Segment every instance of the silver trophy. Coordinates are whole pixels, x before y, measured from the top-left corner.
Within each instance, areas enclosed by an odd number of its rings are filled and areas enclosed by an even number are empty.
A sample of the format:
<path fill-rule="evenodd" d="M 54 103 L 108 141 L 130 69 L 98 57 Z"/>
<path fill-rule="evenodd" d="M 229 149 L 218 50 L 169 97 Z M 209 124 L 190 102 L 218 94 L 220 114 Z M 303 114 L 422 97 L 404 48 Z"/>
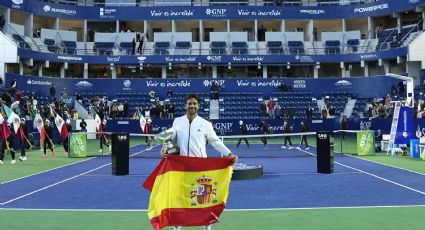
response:
<path fill-rule="evenodd" d="M 174 131 L 172 128 L 171 128 L 164 131 L 163 131 L 155 136 L 155 140 L 156 140 L 163 143 L 163 147 L 164 145 L 166 148 L 166 153 L 164 154 L 179 154 L 180 150 L 178 146 L 176 146 L 172 143 L 172 139 Z"/>

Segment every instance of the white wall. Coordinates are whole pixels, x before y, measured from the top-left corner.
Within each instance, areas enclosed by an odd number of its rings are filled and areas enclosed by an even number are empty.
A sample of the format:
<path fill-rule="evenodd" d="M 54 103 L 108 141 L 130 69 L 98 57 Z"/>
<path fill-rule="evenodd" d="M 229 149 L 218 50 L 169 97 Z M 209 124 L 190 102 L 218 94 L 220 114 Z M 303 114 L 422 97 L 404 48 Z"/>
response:
<path fill-rule="evenodd" d="M 425 41 L 425 34 L 423 31 L 418 37 L 409 44 L 408 49 L 408 61 L 420 61 L 421 63 L 421 68 L 424 69 L 425 69 L 425 45 L 424 47 Z"/>
<path fill-rule="evenodd" d="M 225 41 L 230 43 L 235 42 L 247 42 L 248 40 L 248 33 L 246 32 L 211 32 L 210 35 L 210 41 Z"/>
<path fill-rule="evenodd" d="M 283 32 L 285 33 L 279 32 L 266 32 L 265 35 L 265 41 L 280 41 L 284 42 L 291 41 L 304 41 L 304 33 L 302 32 Z"/>
<path fill-rule="evenodd" d="M 5 77 L 5 63 L 18 63 L 17 47 L 15 43 L 9 39 L 6 35 L 1 32 L 0 33 L 0 77 L 3 81 L 4 83 Z"/>
<path fill-rule="evenodd" d="M 11 27 L 13 27 L 8 29 L 9 33 L 13 34 L 17 34 L 16 33 L 21 35 L 24 36 L 25 32 L 25 27 L 22 25 L 17 24 L 13 23 L 9 23 L 10 28 Z"/>
<path fill-rule="evenodd" d="M 77 32 L 75 31 L 71 31 L 57 30 L 41 28 L 40 38 L 44 43 L 44 39 L 52 39 L 56 41 L 62 40 L 63 41 L 77 41 Z"/>
<path fill-rule="evenodd" d="M 360 31 L 348 31 L 346 32 L 322 32 L 321 38 L 323 43 L 326 41 L 331 40 L 338 40 L 342 43 L 345 42 L 349 39 L 359 39 L 360 41 L 361 35 Z"/>
<path fill-rule="evenodd" d="M 94 43 L 95 42 L 115 42 L 117 39 L 118 34 L 116 33 L 95 33 Z"/>

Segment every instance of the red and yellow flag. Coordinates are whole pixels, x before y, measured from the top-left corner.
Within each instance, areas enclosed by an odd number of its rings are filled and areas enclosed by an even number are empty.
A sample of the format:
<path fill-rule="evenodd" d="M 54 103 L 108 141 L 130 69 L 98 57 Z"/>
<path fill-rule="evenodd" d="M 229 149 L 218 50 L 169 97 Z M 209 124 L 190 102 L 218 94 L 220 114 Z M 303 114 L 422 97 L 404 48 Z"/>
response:
<path fill-rule="evenodd" d="M 155 230 L 161 229 L 167 226 L 199 226 L 217 223 L 220 215 L 225 207 L 229 192 L 230 183 L 233 167 L 233 163 L 231 158 L 204 158 L 186 157 L 175 155 L 163 159 L 157 167 L 142 185 L 151 192 L 148 213 L 149 218 L 152 225 Z"/>

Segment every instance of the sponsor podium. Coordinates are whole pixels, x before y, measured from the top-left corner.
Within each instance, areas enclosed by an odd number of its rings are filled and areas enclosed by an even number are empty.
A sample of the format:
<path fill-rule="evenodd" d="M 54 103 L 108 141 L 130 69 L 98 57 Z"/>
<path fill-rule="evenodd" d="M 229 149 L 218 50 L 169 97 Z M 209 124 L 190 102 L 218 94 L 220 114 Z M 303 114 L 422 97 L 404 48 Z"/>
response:
<path fill-rule="evenodd" d="M 129 173 L 129 133 L 112 133 L 111 139 L 112 149 L 111 158 L 112 156 L 112 174 L 115 175 L 128 175 Z"/>
<path fill-rule="evenodd" d="M 328 174 L 333 173 L 334 169 L 334 142 L 333 133 L 331 132 L 317 132 L 316 134 L 317 150 L 317 172 L 320 173 L 326 173 Z"/>

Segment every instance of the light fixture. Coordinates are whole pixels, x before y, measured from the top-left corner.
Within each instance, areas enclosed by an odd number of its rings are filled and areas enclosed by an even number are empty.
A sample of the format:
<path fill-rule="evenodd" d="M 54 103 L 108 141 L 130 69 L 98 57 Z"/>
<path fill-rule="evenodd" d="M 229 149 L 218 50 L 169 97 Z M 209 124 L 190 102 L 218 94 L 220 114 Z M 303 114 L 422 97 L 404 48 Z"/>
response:
<path fill-rule="evenodd" d="M 261 69 L 261 62 L 258 62 L 258 69 Z"/>
<path fill-rule="evenodd" d="M 231 63 L 229 61 L 228 65 L 228 69 L 231 69 Z"/>
<path fill-rule="evenodd" d="M 172 68 L 172 64 L 170 62 L 168 65 L 168 69 L 171 70 Z"/>
<path fill-rule="evenodd" d="M 203 68 L 201 67 L 201 63 L 199 61 L 198 65 L 198 69 L 199 69 Z"/>

